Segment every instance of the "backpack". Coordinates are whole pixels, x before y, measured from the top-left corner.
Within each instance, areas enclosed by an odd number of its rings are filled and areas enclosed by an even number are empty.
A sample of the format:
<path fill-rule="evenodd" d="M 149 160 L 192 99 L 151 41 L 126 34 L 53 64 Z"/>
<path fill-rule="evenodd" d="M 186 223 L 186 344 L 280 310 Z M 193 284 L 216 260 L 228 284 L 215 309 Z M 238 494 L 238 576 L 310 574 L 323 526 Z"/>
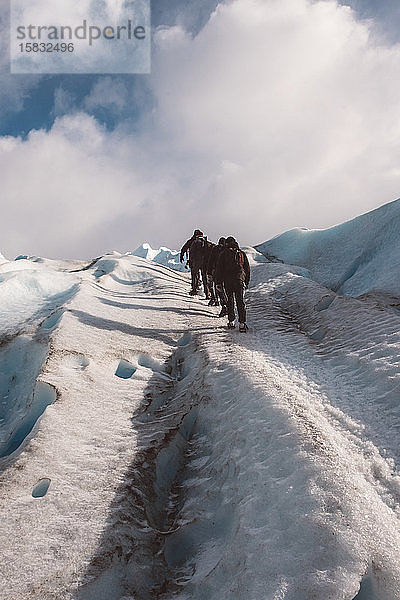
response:
<path fill-rule="evenodd" d="M 226 248 L 227 255 L 226 270 L 226 279 L 232 281 L 244 281 L 246 274 L 245 265 L 245 261 L 243 253 L 239 248 Z"/>
<path fill-rule="evenodd" d="M 234 261 L 237 268 L 238 272 L 244 271 L 244 260 L 242 251 L 238 248 L 233 249 L 234 255 Z"/>
<path fill-rule="evenodd" d="M 241 274 L 245 272 L 244 265 L 244 260 L 242 251 L 238 248 L 229 248 L 229 253 L 231 269 L 232 273 Z"/>
<path fill-rule="evenodd" d="M 203 237 L 196 237 L 192 243 L 190 247 L 189 253 L 189 257 L 191 262 L 199 263 L 203 260 L 206 246 L 206 239 Z"/>

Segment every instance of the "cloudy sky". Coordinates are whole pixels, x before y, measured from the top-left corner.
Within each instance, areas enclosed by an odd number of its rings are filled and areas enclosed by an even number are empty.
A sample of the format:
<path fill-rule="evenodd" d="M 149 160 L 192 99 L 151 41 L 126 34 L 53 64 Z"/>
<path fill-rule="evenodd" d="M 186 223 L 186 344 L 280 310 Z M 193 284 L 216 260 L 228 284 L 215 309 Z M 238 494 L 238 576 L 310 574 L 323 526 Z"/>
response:
<path fill-rule="evenodd" d="M 179 248 L 194 228 L 201 227 L 213 240 L 224 234 L 234 234 L 243 245 L 259 243 L 293 226 L 327 227 L 400 197 L 400 10 L 398 0 L 233 0 L 219 3 L 214 0 L 152 0 L 153 36 L 152 75 L 90 75 L 30 76 L 9 74 L 7 39 L 7 0 L 0 0 L 1 12 L 0 27 L 0 159 L 1 203 L 0 250 L 10 258 L 22 253 L 58 257 L 93 257 L 113 249 L 124 251 L 133 250 L 142 242 Z"/>

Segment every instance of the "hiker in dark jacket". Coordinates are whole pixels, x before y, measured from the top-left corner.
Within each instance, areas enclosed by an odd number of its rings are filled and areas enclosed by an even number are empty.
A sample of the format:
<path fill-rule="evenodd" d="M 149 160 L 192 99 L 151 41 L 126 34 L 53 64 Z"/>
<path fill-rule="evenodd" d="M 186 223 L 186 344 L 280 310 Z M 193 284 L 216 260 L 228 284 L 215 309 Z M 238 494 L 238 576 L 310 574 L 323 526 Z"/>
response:
<path fill-rule="evenodd" d="M 216 245 L 212 242 L 206 239 L 206 243 L 204 248 L 203 263 L 201 269 L 201 274 L 205 293 L 206 299 L 210 299 L 209 305 L 215 305 L 216 299 L 213 282 L 209 278 L 207 270 L 211 254 Z"/>
<path fill-rule="evenodd" d="M 225 246 L 225 238 L 221 237 L 219 240 L 217 245 L 211 250 L 207 266 L 207 277 L 209 288 L 213 290 L 215 299 L 213 303 L 211 299 L 209 304 L 216 306 L 220 303 L 222 308 L 218 316 L 222 317 L 227 315 L 227 301 L 225 292 L 222 283 L 218 285 L 215 280 L 216 264 L 217 266 L 218 259 Z"/>
<path fill-rule="evenodd" d="M 183 262 L 186 253 L 189 257 L 188 262 L 191 272 L 191 282 L 192 288 L 189 295 L 197 295 L 200 288 L 200 272 L 204 263 L 204 251 L 206 243 L 206 238 L 204 238 L 203 232 L 196 228 L 193 235 L 183 246 L 180 253 L 180 262 Z M 207 283 L 204 287 L 207 297 Z"/>
<path fill-rule="evenodd" d="M 244 290 L 248 287 L 250 279 L 250 266 L 246 254 L 240 249 L 238 244 L 234 238 L 231 236 L 226 239 L 226 245 L 219 257 L 216 268 L 215 279 L 218 285 L 223 284 L 227 297 L 228 323 L 228 328 L 235 328 L 235 312 L 234 305 L 236 300 L 236 304 L 239 320 L 239 332 L 247 332 L 246 317 L 246 311 L 244 301 Z"/>

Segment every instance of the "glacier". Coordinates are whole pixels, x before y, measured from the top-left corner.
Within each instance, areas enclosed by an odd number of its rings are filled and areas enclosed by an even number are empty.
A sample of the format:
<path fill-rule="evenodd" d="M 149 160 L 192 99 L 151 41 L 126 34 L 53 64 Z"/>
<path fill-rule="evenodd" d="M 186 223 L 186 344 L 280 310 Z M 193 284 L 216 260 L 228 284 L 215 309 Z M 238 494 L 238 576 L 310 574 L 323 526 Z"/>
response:
<path fill-rule="evenodd" d="M 394 600 L 400 597 L 400 361 L 400 316 L 393 273 L 385 273 L 396 257 L 397 243 L 388 221 L 395 223 L 396 203 L 353 222 L 345 259 L 352 262 L 368 245 L 363 223 L 368 223 L 380 248 L 357 271 L 359 279 L 337 289 L 336 283 L 347 269 L 332 252 L 334 235 L 343 236 L 342 228 L 309 234 L 311 242 L 295 244 L 293 232 L 248 252 L 253 274 L 247 296 L 249 334 L 227 330 L 215 307 L 209 307 L 203 297 L 189 297 L 190 279 L 175 251 L 157 251 L 144 244 L 131 254 L 110 253 L 91 261 L 59 261 L 27 256 L 0 264 L 0 419 L 1 599 L 15 600 L 145 600 L 155 598 L 189 600 Z M 319 260 L 308 259 L 312 248 L 321 248 Z M 379 293 L 393 300 L 384 303 Z"/>
<path fill-rule="evenodd" d="M 306 268 L 314 279 L 334 291 L 347 296 L 358 296 L 376 290 L 396 297 L 400 296 L 400 281 L 398 275 L 400 264 L 400 247 L 398 241 L 398 234 L 400 226 L 400 199 L 339 225 L 323 230 L 311 230 L 303 228 L 294 229 L 256 246 L 257 250 L 273 260 Z"/>

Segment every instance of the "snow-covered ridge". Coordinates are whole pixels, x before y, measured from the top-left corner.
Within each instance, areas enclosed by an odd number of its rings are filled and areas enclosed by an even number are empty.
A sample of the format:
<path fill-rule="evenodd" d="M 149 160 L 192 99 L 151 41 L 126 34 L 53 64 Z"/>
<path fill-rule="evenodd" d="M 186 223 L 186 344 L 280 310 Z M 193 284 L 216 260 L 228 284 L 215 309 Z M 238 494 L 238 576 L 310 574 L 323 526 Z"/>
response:
<path fill-rule="evenodd" d="M 189 295 L 189 277 L 141 257 L 114 252 L 87 263 L 17 260 L 15 272 L 7 262 L 0 285 L 0 302 L 11 316 L 14 304 L 21 321 L 0 321 L 0 384 L 3 404 L 14 410 L 4 415 L 13 437 L 2 440 L 6 463 L 0 471 L 1 600 L 147 600 L 151 598 L 189 600 L 394 600 L 400 598 L 400 485 L 399 402 L 400 313 L 394 308 L 383 308 L 372 301 L 341 297 L 309 278 L 306 268 L 266 262 L 249 248 L 253 278 L 247 296 L 250 331 L 246 336 L 227 329 L 218 317 L 219 309 Z"/>
<path fill-rule="evenodd" d="M 256 246 L 257 250 L 284 263 L 302 266 L 310 271 L 312 278 L 336 292 L 350 296 L 359 296 L 372 290 L 377 290 L 400 297 L 400 200 L 397 200 L 342 224 L 323 230 L 294 229 Z"/>

